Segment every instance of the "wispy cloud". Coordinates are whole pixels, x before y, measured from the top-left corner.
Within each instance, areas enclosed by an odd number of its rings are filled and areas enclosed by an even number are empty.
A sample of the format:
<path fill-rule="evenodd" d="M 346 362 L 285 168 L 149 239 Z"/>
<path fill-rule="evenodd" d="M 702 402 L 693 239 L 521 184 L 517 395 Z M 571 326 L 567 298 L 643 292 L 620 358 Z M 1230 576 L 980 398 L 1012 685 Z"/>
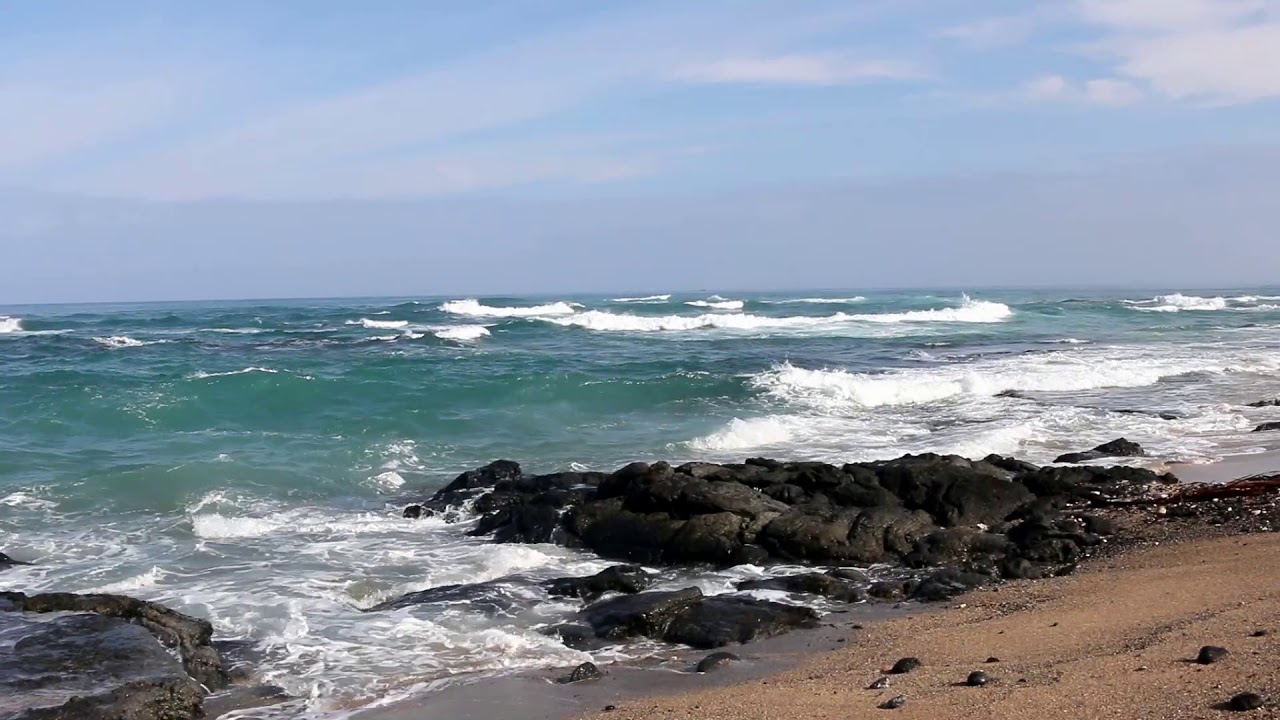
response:
<path fill-rule="evenodd" d="M 1112 107 L 1123 107 L 1133 105 L 1142 101 L 1144 96 L 1141 90 L 1129 82 L 1113 78 L 1100 78 L 1088 80 L 1081 83 L 1075 83 L 1060 75 L 1045 75 L 1030 81 L 1023 87 L 1022 96 L 1029 101 L 1078 103 Z"/>
<path fill-rule="evenodd" d="M 950 40 L 975 49 L 988 49 L 1013 46 L 1027 41 L 1035 31 L 1040 20 L 1035 12 L 1023 14 L 989 17 L 942 28 L 936 33 L 939 37 Z"/>
<path fill-rule="evenodd" d="M 677 71 L 676 78 L 692 82 L 722 84 L 825 86 L 856 84 L 880 80 L 918 80 L 926 75 L 915 63 L 898 60 L 859 60 L 827 55 L 780 55 L 771 57 L 732 58 L 684 67 Z"/>
<path fill-rule="evenodd" d="M 1103 33 L 1089 51 L 1114 64 L 1114 73 L 1169 99 L 1225 104 L 1244 103 L 1280 96 L 1280 0 L 1078 0 L 1077 7 L 1080 19 Z"/>

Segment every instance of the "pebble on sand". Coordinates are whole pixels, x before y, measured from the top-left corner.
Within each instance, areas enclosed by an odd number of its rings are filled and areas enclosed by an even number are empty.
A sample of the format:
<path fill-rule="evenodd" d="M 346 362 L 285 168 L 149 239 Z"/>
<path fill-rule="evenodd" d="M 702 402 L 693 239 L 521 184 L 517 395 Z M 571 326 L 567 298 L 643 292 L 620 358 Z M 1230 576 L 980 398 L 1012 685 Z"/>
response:
<path fill-rule="evenodd" d="M 868 686 L 868 690 L 882 690 L 890 687 L 890 678 L 886 676 L 878 679 Z"/>
<path fill-rule="evenodd" d="M 899 660 L 893 665 L 889 672 L 891 674 L 904 674 L 912 672 L 922 666 L 922 662 L 918 658 L 912 657 L 907 657 Z"/>
<path fill-rule="evenodd" d="M 1235 711 L 1244 712 L 1254 710 L 1262 707 L 1264 703 L 1263 698 L 1256 693 L 1250 692 L 1245 692 L 1234 696 L 1229 703 L 1229 707 Z"/>
<path fill-rule="evenodd" d="M 1229 654 L 1228 650 L 1222 647 L 1216 646 L 1205 646 L 1200 649 L 1195 662 L 1204 665 L 1208 665 L 1218 662 Z"/>
<path fill-rule="evenodd" d="M 905 696 L 899 695 L 887 701 L 880 705 L 880 709 L 885 709 L 892 710 L 901 708 L 906 704 L 907 700 Z"/>
<path fill-rule="evenodd" d="M 1263 629 L 1259 629 L 1251 633 L 1250 636 L 1254 638 L 1264 637 L 1268 635 L 1268 631 Z"/>
<path fill-rule="evenodd" d="M 560 678 L 558 682 L 562 684 L 568 684 L 598 679 L 604 676 L 594 663 L 587 662 L 580 665 L 568 676 Z"/>
<path fill-rule="evenodd" d="M 982 671 L 976 671 L 969 674 L 965 684 L 971 687 L 981 687 L 986 685 L 991 682 L 992 678 L 986 673 Z"/>
<path fill-rule="evenodd" d="M 710 654 L 700 661 L 696 667 L 696 672 L 701 673 L 707 673 L 717 670 L 726 665 L 731 663 L 740 661 L 740 657 L 732 653 L 723 651 Z"/>

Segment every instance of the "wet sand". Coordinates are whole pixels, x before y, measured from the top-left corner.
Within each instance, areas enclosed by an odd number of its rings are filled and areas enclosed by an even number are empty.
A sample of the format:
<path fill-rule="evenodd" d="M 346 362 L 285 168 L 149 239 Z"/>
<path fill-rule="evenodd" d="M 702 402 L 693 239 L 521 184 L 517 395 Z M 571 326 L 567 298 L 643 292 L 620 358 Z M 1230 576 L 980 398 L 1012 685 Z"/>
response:
<path fill-rule="evenodd" d="M 971 593 L 948 604 L 950 609 L 881 623 L 841 650 L 816 656 L 798 668 L 768 680 L 622 704 L 614 711 L 590 717 L 632 720 L 683 718 L 843 720 L 880 715 L 877 705 L 899 694 L 908 701 L 890 717 L 921 719 L 1046 720 L 1092 718 L 1211 718 L 1225 715 L 1217 706 L 1243 691 L 1255 691 L 1275 702 L 1280 694 L 1280 535 L 1269 534 L 1196 540 L 1129 551 L 1113 559 L 1095 561 L 1071 576 L 1040 581 L 1012 583 Z M 899 658 L 917 656 L 925 665 L 911 674 L 892 677 L 890 690 L 864 690 Z M 1220 645 L 1231 650 L 1225 659 L 1208 667 L 1191 662 L 1203 645 Z M 974 670 L 988 671 L 997 680 L 983 689 L 958 686 Z M 1274 718 L 1275 704 L 1249 715 Z M 1265 637 L 1250 637 L 1257 629 L 1270 631 Z"/>

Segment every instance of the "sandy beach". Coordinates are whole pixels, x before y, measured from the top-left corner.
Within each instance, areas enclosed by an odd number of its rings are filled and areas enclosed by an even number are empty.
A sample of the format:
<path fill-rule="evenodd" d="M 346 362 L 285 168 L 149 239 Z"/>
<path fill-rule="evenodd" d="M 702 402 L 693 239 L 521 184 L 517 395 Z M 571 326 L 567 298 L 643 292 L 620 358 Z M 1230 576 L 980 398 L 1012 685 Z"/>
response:
<path fill-rule="evenodd" d="M 1221 716 L 1221 705 L 1240 692 L 1252 691 L 1272 700 L 1280 690 L 1280 668 L 1273 662 L 1280 647 L 1280 536 L 1248 535 L 1154 545 L 1086 565 L 1078 574 L 1049 580 L 1013 583 L 969 593 L 942 611 L 885 621 L 854 635 L 843 649 L 819 655 L 776 678 L 679 695 L 618 704 L 615 710 L 590 717 L 635 720 L 678 717 L 775 720 L 781 718 L 827 719 L 874 716 L 880 704 L 901 694 L 908 701 L 893 717 L 929 719 L 1204 718 Z M 901 657 L 919 657 L 924 665 L 910 674 L 892 676 L 890 690 L 865 690 Z M 1206 666 L 1191 662 L 1204 645 L 1219 645 L 1231 651 L 1221 662 Z M 976 669 L 990 673 L 993 683 L 981 689 L 959 685 Z M 1272 716 L 1274 705 L 1253 712 L 1254 716 Z"/>

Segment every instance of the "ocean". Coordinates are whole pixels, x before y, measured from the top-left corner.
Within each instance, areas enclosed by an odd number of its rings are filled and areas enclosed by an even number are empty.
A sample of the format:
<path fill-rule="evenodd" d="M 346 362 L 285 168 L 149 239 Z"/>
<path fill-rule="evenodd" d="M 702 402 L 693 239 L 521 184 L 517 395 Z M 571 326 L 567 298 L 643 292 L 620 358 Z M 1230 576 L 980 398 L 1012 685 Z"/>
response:
<path fill-rule="evenodd" d="M 521 462 L 527 470 L 613 469 L 633 460 L 740 460 L 749 456 L 860 462 L 928 451 L 978 457 L 1000 452 L 1039 463 L 1122 436 L 1142 444 L 1151 456 L 1128 463 L 1204 462 L 1265 449 L 1269 434 L 1249 431 L 1280 411 L 1243 404 L 1280 395 L 1280 288 L 1210 291 L 949 291 L 662 294 L 628 297 L 594 296 L 370 299 L 0 307 L 0 550 L 35 564 L 3 571 L 4 586 L 20 591 L 122 592 L 211 619 L 220 637 L 256 641 L 263 680 L 284 686 L 299 701 L 252 717 L 333 718 L 470 673 L 575 664 L 591 658 L 539 633 L 536 628 L 561 620 L 576 606 L 532 595 L 514 611 L 498 613 L 462 604 L 377 613 L 361 611 L 405 592 L 521 574 L 539 579 L 593 572 L 613 563 L 553 546 L 496 545 L 464 535 L 469 525 L 400 518 L 400 509 L 462 472 L 501 457 Z M 735 580 L 784 569 L 665 571 L 664 585 L 726 592 Z M 629 645 L 593 655 L 605 662 L 656 649 Z"/>

